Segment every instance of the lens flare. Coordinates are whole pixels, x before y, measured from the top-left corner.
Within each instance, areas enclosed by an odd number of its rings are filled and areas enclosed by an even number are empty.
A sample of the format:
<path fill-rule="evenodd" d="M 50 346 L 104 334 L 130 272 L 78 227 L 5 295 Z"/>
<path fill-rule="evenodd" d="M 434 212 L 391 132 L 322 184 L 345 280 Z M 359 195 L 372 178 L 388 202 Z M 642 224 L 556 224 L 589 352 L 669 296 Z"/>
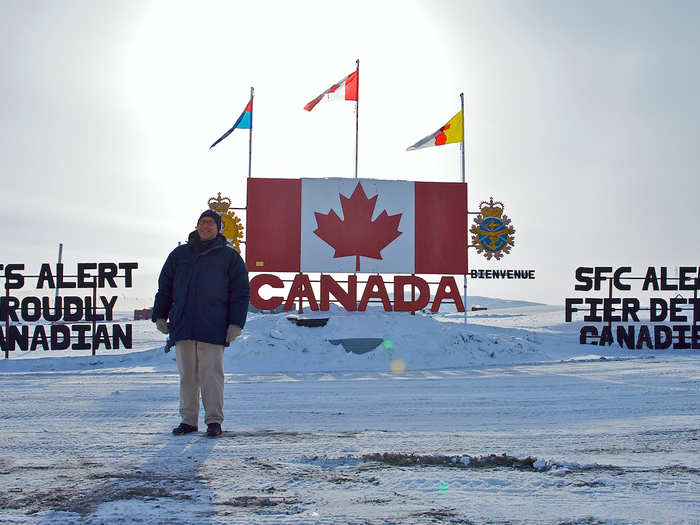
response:
<path fill-rule="evenodd" d="M 401 360 L 393 360 L 391 363 L 391 371 L 396 374 L 399 374 L 404 372 L 406 367 L 405 361 Z"/>
<path fill-rule="evenodd" d="M 394 344 L 392 340 L 390 339 L 384 339 L 383 343 L 382 343 L 385 348 L 389 350 L 390 350 L 393 348 Z"/>

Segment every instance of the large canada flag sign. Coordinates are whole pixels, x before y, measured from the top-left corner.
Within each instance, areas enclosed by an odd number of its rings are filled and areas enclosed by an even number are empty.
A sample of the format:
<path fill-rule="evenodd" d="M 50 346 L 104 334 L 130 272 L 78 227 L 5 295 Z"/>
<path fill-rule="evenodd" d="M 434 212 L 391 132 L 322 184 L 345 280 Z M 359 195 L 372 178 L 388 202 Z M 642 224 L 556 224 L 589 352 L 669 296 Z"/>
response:
<path fill-rule="evenodd" d="M 250 272 L 277 272 L 462 274 L 467 271 L 467 184 L 340 178 L 314 179 L 274 179 L 250 178 L 248 182 L 246 261 Z"/>

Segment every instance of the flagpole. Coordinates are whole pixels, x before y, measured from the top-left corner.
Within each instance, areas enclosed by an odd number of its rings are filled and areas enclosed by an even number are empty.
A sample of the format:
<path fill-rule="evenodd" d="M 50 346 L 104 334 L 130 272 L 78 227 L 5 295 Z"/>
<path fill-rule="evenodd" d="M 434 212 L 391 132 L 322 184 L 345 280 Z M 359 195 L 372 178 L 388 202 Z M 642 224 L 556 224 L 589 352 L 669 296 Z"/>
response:
<path fill-rule="evenodd" d="M 55 308 L 55 311 L 59 311 L 58 302 L 57 300 L 59 296 L 59 287 L 57 284 L 55 292 L 55 300 L 54 304 Z M 57 263 L 60 264 L 62 263 L 62 257 L 63 243 L 59 243 L 58 254 L 58 258 Z"/>
<path fill-rule="evenodd" d="M 248 178 L 251 178 L 252 151 L 252 142 L 253 120 L 253 105 L 252 103 L 254 95 L 254 89 L 251 85 L 250 91 L 251 93 L 250 97 L 251 103 L 250 121 L 249 140 L 249 161 Z"/>
<path fill-rule="evenodd" d="M 465 176 L 465 147 L 464 124 L 464 93 L 460 93 L 461 104 L 462 120 L 462 136 L 461 149 L 460 147 L 461 153 L 461 171 L 462 183 L 466 183 Z"/>
<path fill-rule="evenodd" d="M 358 156 L 359 118 L 359 58 L 356 61 L 356 66 L 357 80 L 356 78 L 357 86 L 356 114 L 356 131 L 355 154 L 355 178 L 358 178 Z"/>
<path fill-rule="evenodd" d="M 462 183 L 466 184 L 465 171 L 465 141 L 464 122 L 465 118 L 464 109 L 464 92 L 460 93 L 462 120 L 462 141 L 460 145 L 461 155 L 461 171 Z M 464 300 L 464 323 L 467 324 L 467 276 L 465 272 L 463 278 Z M 467 267 L 468 265 L 468 247 L 466 247 L 467 253 Z M 467 216 L 467 229 L 468 227 L 468 214 Z"/>

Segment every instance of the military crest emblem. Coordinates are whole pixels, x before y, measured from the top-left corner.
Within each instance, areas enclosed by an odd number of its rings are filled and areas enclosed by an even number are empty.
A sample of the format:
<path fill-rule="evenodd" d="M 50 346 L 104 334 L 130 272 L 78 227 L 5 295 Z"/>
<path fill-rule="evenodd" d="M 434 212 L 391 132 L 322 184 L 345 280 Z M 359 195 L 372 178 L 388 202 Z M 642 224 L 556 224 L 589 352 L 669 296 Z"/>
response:
<path fill-rule="evenodd" d="M 495 258 L 500 261 L 504 254 L 509 254 L 511 248 L 515 242 L 514 237 L 515 229 L 511 226 L 511 221 L 507 216 L 503 214 L 504 206 L 502 202 L 494 202 L 492 196 L 489 202 L 483 201 L 480 204 L 480 212 L 474 220 L 473 226 L 469 229 L 472 234 L 472 242 L 478 253 L 482 253 L 487 259 Z"/>
<path fill-rule="evenodd" d="M 222 229 L 220 233 L 226 238 L 228 245 L 240 253 L 240 244 L 243 239 L 243 226 L 239 217 L 237 217 L 234 211 L 229 209 L 231 205 L 231 200 L 227 197 L 222 197 L 219 191 L 217 197 L 213 197 L 208 200 L 208 204 L 209 208 L 218 213 L 221 217 Z"/>

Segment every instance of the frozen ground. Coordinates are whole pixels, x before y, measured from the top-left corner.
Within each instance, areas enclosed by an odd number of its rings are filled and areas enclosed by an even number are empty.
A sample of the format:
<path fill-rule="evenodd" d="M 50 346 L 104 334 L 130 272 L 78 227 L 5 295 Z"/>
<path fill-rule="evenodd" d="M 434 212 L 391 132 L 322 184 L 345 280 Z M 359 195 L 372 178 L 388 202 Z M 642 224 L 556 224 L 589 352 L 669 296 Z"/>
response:
<path fill-rule="evenodd" d="M 177 423 L 177 377 L 173 355 L 162 352 L 162 339 L 147 322 L 134 323 L 136 350 L 125 353 L 104 352 L 95 357 L 55 352 L 16 353 L 0 363 L 0 422 L 0 522 L 7 523 L 583 523 L 700 523 L 700 354 L 696 351 L 628 351 L 578 346 L 576 324 L 563 324 L 562 308 L 538 306 L 492 309 L 471 314 L 466 328 L 461 315 L 333 314 L 326 328 L 296 327 L 281 315 L 252 315 L 244 336 L 226 351 L 227 378 L 224 435 L 216 440 L 197 435 L 174 437 L 168 433 Z M 358 356 L 328 342 L 329 337 L 381 337 L 385 342 L 372 352 Z"/>

